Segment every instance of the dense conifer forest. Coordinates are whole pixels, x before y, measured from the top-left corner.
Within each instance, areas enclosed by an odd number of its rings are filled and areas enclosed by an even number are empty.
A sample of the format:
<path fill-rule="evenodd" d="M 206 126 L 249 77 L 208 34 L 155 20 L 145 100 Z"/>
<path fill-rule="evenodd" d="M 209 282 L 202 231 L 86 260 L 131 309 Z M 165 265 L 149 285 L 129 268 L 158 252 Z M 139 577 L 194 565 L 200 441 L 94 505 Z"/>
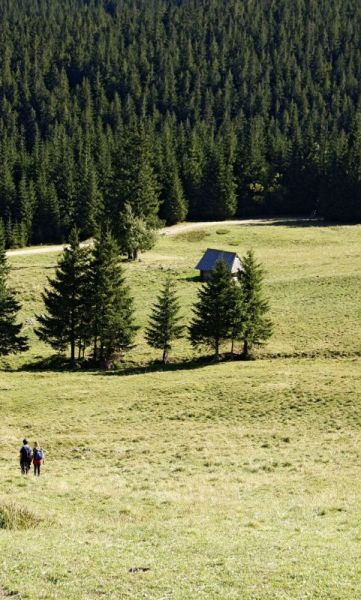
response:
<path fill-rule="evenodd" d="M 84 238 L 94 234 L 101 219 L 111 222 L 115 234 L 122 229 L 125 214 L 152 227 L 160 220 L 171 224 L 184 219 L 219 219 L 241 216 L 276 214 L 317 214 L 333 220 L 361 220 L 361 4 L 356 0 L 58 0 L 0 0 L 0 213 L 8 246 L 63 240 L 75 224 Z"/>

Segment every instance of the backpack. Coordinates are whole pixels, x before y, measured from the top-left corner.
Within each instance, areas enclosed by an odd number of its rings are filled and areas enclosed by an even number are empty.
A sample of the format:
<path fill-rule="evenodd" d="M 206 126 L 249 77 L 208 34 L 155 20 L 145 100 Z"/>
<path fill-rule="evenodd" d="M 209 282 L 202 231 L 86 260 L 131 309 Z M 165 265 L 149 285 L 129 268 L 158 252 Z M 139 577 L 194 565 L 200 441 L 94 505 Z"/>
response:
<path fill-rule="evenodd" d="M 43 458 L 43 453 L 41 449 L 35 449 L 34 452 L 34 460 L 42 460 Z"/>

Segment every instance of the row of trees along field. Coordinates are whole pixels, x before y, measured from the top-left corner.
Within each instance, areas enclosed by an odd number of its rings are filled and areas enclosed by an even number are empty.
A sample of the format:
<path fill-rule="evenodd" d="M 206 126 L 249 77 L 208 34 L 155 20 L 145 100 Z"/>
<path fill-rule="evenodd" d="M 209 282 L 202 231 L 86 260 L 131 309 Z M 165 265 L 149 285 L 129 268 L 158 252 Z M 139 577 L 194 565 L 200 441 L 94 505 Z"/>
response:
<path fill-rule="evenodd" d="M 155 227 L 159 218 L 169 223 L 190 219 L 215 219 L 262 214 L 309 214 L 313 211 L 329 219 L 361 220 L 361 47 L 358 40 L 361 27 L 361 3 L 357 0 L 279 0 L 275 2 L 260 0 L 95 0 L 2 0 L 0 8 L 0 218 L 3 222 L 7 246 L 66 240 L 73 225 L 78 227 L 82 237 L 92 236 L 100 220 L 111 219 L 116 237 L 122 232 L 125 218 L 139 219 L 143 229 Z"/>
<path fill-rule="evenodd" d="M 113 365 L 133 346 L 137 327 L 134 321 L 133 298 L 125 281 L 117 244 L 109 231 L 104 228 L 92 247 L 81 247 L 76 229 L 71 232 L 70 241 L 58 262 L 54 277 L 47 280 L 49 285 L 42 295 L 46 313 L 37 317 L 36 335 L 61 354 L 70 350 L 70 365 L 76 362 L 106 367 Z M 243 259 L 243 268 L 235 282 L 223 260 L 216 264 L 211 280 L 203 285 L 198 292 L 198 298 L 193 308 L 193 317 L 187 328 L 189 340 L 193 346 L 209 346 L 218 360 L 222 344 L 229 339 L 233 355 L 236 341 L 242 343 L 242 358 L 249 358 L 253 347 L 265 343 L 272 334 L 272 324 L 267 315 L 268 305 L 262 294 L 262 269 L 250 251 Z M 186 327 L 182 322 L 174 281 L 168 277 L 153 307 L 145 333 L 145 338 L 150 347 L 162 350 L 162 361 L 166 364 L 174 341 L 184 336 Z M 16 316 L 20 307 L 7 283 L 8 269 L 3 245 L 0 254 L 0 356 L 28 350 L 27 339 L 21 333 L 21 325 L 16 324 Z"/>

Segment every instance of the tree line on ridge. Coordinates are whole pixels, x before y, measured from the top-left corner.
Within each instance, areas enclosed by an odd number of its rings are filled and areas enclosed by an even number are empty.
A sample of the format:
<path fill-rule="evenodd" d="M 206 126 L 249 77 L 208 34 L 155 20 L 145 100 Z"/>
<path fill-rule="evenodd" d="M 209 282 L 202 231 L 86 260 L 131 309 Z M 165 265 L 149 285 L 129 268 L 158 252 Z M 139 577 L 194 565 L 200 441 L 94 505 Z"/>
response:
<path fill-rule="evenodd" d="M 95 235 L 100 222 L 110 221 L 113 235 L 122 245 L 129 220 L 134 227 L 125 244 L 131 255 L 152 243 L 153 230 L 162 222 L 170 224 L 187 219 L 204 220 L 272 214 L 295 215 L 316 213 L 328 219 L 360 221 L 361 215 L 361 50 L 358 40 L 361 23 L 361 4 L 355 0 L 280 0 L 276 2 L 241 0 L 218 0 L 2 0 L 0 8 L 0 223 L 7 247 L 66 240 L 75 225 L 83 238 Z"/>

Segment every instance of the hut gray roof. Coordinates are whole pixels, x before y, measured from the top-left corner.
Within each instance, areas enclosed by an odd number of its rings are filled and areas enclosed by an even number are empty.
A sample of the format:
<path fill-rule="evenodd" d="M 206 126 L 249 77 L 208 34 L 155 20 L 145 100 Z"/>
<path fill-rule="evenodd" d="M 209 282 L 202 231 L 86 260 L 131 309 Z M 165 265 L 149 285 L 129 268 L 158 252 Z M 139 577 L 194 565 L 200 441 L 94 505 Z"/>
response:
<path fill-rule="evenodd" d="M 242 265 L 237 253 L 224 251 L 215 249 L 207 249 L 203 256 L 198 263 L 195 268 L 201 271 L 210 271 L 214 268 L 217 261 L 222 260 L 226 263 L 231 273 L 236 273 L 240 270 L 242 270 Z"/>

